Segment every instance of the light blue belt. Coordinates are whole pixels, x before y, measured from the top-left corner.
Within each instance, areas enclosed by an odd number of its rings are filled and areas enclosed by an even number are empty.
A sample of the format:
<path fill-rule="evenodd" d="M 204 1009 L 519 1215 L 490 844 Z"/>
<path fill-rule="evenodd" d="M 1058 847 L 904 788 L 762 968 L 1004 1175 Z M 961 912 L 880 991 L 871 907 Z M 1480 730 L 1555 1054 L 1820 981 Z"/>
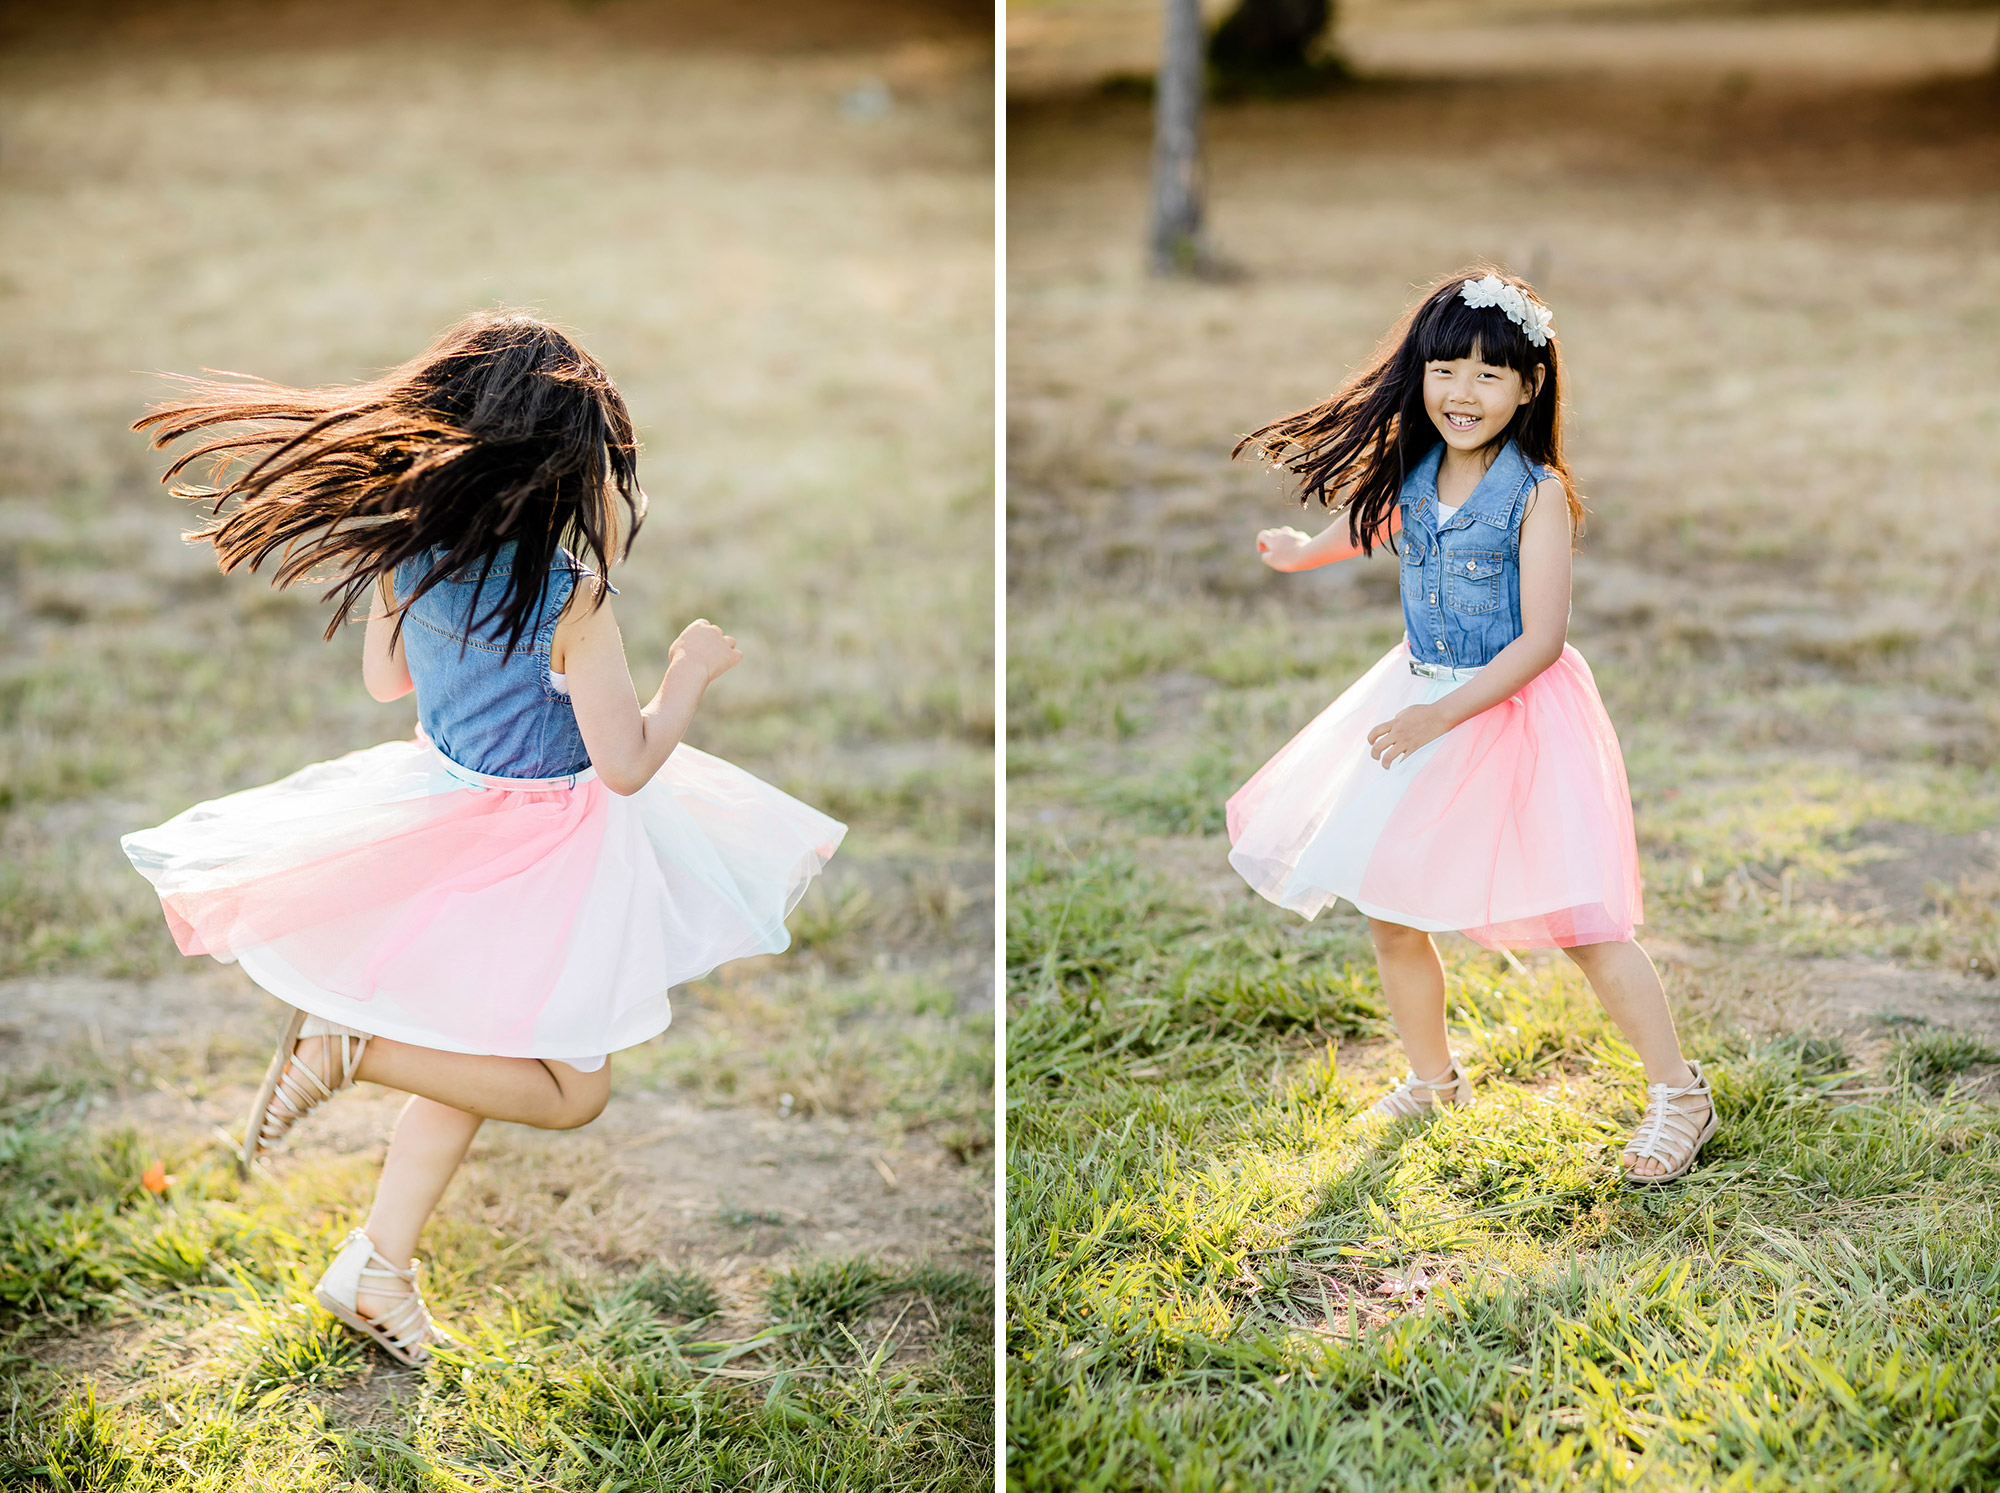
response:
<path fill-rule="evenodd" d="M 476 791 L 502 790 L 531 791 L 566 789 L 587 783 L 598 777 L 595 768 L 589 766 L 577 772 L 549 778 L 525 779 L 478 773 L 453 761 L 439 752 L 438 756 L 446 773 L 455 780 Z"/>
<path fill-rule="evenodd" d="M 1456 667 L 1434 664 L 1412 658 L 1409 662 L 1410 673 L 1423 677 L 1463 682 L 1477 676 L 1482 666 Z"/>

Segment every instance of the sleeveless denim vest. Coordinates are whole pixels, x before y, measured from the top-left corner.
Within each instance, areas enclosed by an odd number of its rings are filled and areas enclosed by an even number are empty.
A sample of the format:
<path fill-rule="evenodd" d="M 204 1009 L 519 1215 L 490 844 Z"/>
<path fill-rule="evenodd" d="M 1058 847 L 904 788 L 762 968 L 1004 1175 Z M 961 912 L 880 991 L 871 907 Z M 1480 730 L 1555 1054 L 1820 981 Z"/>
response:
<path fill-rule="evenodd" d="M 1438 524 L 1437 479 L 1445 449 L 1440 441 L 1407 475 L 1400 491 L 1402 566 L 1399 584 L 1411 660 L 1452 668 L 1481 667 L 1521 634 L 1519 532 L 1526 502 L 1538 482 L 1554 475 L 1551 469 L 1529 463 L 1510 439 L 1457 512 L 1445 524 Z"/>
<path fill-rule="evenodd" d="M 512 572 L 515 547 L 510 541 L 498 551 L 479 596 L 475 626 L 473 598 L 481 577 L 478 563 L 436 585 L 405 612 L 402 633 L 404 653 L 416 693 L 421 728 L 447 760 L 474 773 L 521 779 L 555 778 L 582 771 L 590 765 L 569 697 L 555 691 L 550 676 L 550 648 L 560 615 L 585 568 L 563 551 L 551 570 L 541 605 L 512 655 L 506 655 L 506 630 L 489 618 Z M 438 556 L 436 550 L 404 561 L 394 573 L 397 595 L 408 595 Z"/>

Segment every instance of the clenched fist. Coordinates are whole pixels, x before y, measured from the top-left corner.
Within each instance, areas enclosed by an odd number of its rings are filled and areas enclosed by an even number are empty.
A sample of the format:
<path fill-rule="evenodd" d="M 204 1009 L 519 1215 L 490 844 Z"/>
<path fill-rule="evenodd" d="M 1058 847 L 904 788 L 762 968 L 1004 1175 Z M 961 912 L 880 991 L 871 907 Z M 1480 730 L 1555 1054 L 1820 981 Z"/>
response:
<path fill-rule="evenodd" d="M 1257 537 L 1258 556 L 1263 563 L 1276 571 L 1289 572 L 1294 569 L 1300 553 L 1310 541 L 1310 536 L 1295 528 L 1281 527 L 1260 531 Z"/>
<path fill-rule="evenodd" d="M 704 670 L 708 681 L 712 682 L 743 659 L 735 640 L 706 619 L 697 619 L 682 631 L 670 648 L 670 667 L 684 660 Z"/>

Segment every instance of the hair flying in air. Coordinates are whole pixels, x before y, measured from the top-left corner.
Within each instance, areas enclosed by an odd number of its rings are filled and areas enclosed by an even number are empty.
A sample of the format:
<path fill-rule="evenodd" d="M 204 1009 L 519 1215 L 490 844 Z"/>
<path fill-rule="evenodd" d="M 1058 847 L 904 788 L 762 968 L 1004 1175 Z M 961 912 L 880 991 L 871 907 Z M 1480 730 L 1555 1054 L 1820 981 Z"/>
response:
<path fill-rule="evenodd" d="M 469 569 L 476 575 L 475 610 L 500 549 L 511 540 L 516 552 L 481 623 L 505 630 L 507 651 L 518 648 L 539 608 L 557 552 L 565 548 L 600 575 L 625 553 L 644 516 L 632 422 L 623 399 L 602 367 L 564 331 L 529 313 L 497 311 L 467 315 L 410 361 L 366 383 L 303 390 L 237 374 L 177 378 L 181 391 L 135 423 L 159 448 L 198 431 L 212 434 L 176 459 L 162 479 L 171 482 L 197 460 L 213 459 L 213 486 L 176 485 L 174 495 L 212 504 L 207 521 L 185 537 L 212 544 L 224 572 L 277 559 L 275 585 L 331 578 L 326 598 L 338 602 L 325 636 L 332 638 L 376 580 L 412 556 L 440 552 L 409 593 L 395 598 L 402 609 L 446 578 Z"/>

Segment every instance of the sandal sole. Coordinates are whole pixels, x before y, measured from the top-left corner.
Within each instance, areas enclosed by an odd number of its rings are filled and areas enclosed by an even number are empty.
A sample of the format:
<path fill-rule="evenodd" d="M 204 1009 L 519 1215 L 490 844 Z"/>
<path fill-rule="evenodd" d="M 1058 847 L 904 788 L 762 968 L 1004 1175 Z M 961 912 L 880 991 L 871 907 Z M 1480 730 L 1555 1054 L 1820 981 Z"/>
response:
<path fill-rule="evenodd" d="M 238 1156 L 238 1172 L 247 1179 L 254 1164 L 263 1154 L 258 1145 L 258 1138 L 284 1068 L 298 1039 L 299 1033 L 307 1017 L 303 1010 L 294 1009 L 251 1107 Z"/>
<path fill-rule="evenodd" d="M 429 1345 L 423 1346 L 413 1352 L 396 1343 L 388 1334 L 369 1319 L 346 1307 L 316 1287 L 313 1296 L 320 1306 L 347 1326 L 366 1335 L 395 1360 L 408 1367 L 421 1367 L 430 1357 Z"/>

